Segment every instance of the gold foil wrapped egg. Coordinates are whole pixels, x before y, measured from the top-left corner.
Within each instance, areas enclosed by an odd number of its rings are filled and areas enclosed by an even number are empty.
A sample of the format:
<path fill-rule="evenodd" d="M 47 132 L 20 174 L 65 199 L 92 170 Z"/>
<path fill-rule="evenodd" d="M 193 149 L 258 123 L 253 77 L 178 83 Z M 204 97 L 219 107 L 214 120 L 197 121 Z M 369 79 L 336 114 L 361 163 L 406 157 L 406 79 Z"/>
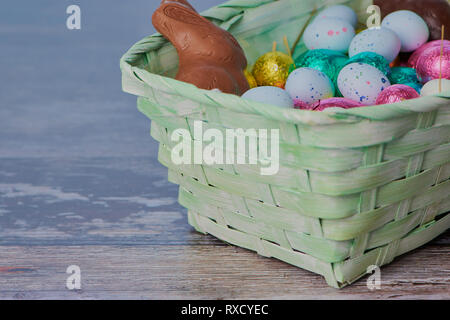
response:
<path fill-rule="evenodd" d="M 246 70 L 244 70 L 244 74 L 249 84 L 250 89 L 257 87 L 258 85 L 255 78 L 254 77 L 250 71 Z"/>
<path fill-rule="evenodd" d="M 252 73 L 255 79 L 258 86 L 274 86 L 284 88 L 287 79 L 289 74 L 290 66 L 294 64 L 293 59 L 288 55 L 278 51 L 273 51 L 265 54 L 258 59 L 255 64 L 253 68 Z"/>

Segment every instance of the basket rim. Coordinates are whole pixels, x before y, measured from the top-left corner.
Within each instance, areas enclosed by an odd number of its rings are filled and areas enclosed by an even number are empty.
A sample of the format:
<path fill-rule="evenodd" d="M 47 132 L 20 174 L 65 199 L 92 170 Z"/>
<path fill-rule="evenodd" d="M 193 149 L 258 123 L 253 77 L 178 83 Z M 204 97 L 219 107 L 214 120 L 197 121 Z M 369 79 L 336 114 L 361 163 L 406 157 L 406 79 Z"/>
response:
<path fill-rule="evenodd" d="M 145 70 L 137 66 L 137 62 L 149 52 L 156 51 L 167 45 L 172 46 L 161 34 L 156 33 L 142 39 L 134 44 L 120 59 L 120 67 L 123 75 L 127 74 L 138 81 L 143 82 L 156 89 L 161 90 L 160 84 L 155 88 L 154 83 L 161 83 L 166 94 L 179 95 L 198 102 L 213 104 L 245 114 L 257 114 L 272 120 L 297 123 L 311 124 L 328 124 L 348 122 L 357 122 L 362 119 L 377 120 L 387 120 L 410 115 L 414 113 L 430 112 L 444 106 L 449 105 L 450 91 L 442 92 L 438 94 L 404 101 L 399 103 L 370 106 L 349 109 L 335 110 L 331 112 L 316 112 L 316 111 L 285 108 L 281 109 L 273 105 L 247 100 L 235 95 L 215 91 L 200 89 L 191 84 L 180 81 Z M 254 8 L 277 2 L 289 2 L 293 0 L 252 0 L 252 5 L 246 0 L 230 0 L 220 5 L 213 7 L 201 14 L 209 19 L 217 19 L 221 10 L 233 8 L 238 10 L 225 21 L 225 30 L 229 28 L 250 8 Z M 230 20 L 236 20 L 230 24 Z"/>

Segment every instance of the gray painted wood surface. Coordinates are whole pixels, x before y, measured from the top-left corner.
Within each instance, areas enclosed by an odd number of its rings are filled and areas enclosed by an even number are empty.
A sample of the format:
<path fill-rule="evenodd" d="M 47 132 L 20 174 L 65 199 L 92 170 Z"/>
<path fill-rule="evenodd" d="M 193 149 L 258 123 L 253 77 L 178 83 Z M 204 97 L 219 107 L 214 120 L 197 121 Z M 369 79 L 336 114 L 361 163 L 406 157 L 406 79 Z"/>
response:
<path fill-rule="evenodd" d="M 165 170 L 151 158 L 120 158 L 54 159 L 36 158 L 32 159 L 14 158 L 1 160 L 0 207 L 1 234 L 0 245 L 0 299 L 46 299 L 53 298 L 76 299 L 177 299 L 181 298 L 220 299 L 255 298 L 306 299 L 329 298 L 334 299 L 425 298 L 450 299 L 450 232 L 446 233 L 431 243 L 399 258 L 381 271 L 382 290 L 370 291 L 364 279 L 349 287 L 339 290 L 329 288 L 321 277 L 273 259 L 264 258 L 246 250 L 227 245 L 211 237 L 198 234 L 188 225 L 185 210 L 176 203 L 177 187 L 167 182 Z M 82 289 L 77 291 L 66 290 L 66 267 L 77 264 L 81 269 Z"/>
<path fill-rule="evenodd" d="M 65 10 L 69 2 L 6 0 L 0 13 L 1 65 L 0 87 L 0 299 L 153 299 L 176 298 L 220 299 L 259 298 L 302 299 L 306 298 L 357 299 L 401 298 L 450 299 L 450 236 L 448 232 L 424 247 L 401 257 L 382 270 L 382 289 L 373 291 L 368 290 L 365 278 L 342 290 L 330 289 L 319 276 L 272 259 L 263 258 L 251 252 L 225 244 L 211 237 L 196 233 L 187 223 L 186 212 L 177 202 L 177 187 L 167 182 L 167 172 L 157 161 L 157 144 L 149 137 L 149 122 L 136 109 L 135 98 L 121 92 L 118 59 L 131 44 L 152 32 L 149 15 L 157 5 L 156 1 L 135 0 L 132 7 L 127 2 L 91 1 L 77 1 L 82 10 L 82 31 L 68 31 L 65 27 Z M 66 289 L 66 268 L 70 265 L 80 265 L 82 289 L 73 291 Z M 191 1 L 201 10 L 222 1 Z"/>
<path fill-rule="evenodd" d="M 449 298 L 449 272 L 450 258 L 448 246 L 431 245 L 403 257 L 382 269 L 381 276 L 381 289 L 372 291 L 368 290 L 364 279 L 349 287 L 339 290 L 328 287 L 321 277 L 278 261 L 261 257 L 249 251 L 229 246 L 218 245 L 212 238 L 209 245 L 188 244 L 176 245 L 109 246 L 45 246 L 23 247 L 12 246 L 3 248 L 2 255 L 22 269 L 1 271 L 0 284 L 0 299 L 41 299 L 45 298 L 84 299 L 268 299 L 319 299 L 323 298 L 336 299 L 436 299 Z M 69 264 L 77 264 L 81 267 L 82 290 L 69 291 L 64 287 L 68 275 L 64 272 Z"/>

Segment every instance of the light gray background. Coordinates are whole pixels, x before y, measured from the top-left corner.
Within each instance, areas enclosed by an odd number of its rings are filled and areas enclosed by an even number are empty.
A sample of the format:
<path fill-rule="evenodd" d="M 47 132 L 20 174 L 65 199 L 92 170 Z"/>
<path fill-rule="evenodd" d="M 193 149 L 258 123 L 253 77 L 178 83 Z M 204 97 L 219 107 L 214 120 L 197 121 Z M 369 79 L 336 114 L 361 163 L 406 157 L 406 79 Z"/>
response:
<path fill-rule="evenodd" d="M 167 181 L 167 169 L 157 162 L 158 145 L 150 136 L 150 121 L 137 110 L 135 96 L 122 92 L 119 59 L 135 42 L 155 32 L 151 22 L 151 15 L 160 3 L 155 0 L 135 0 L 131 1 L 93 0 L 72 1 L 50 0 L 2 0 L 0 18 L 0 245 L 53 245 L 154 243 L 161 236 L 166 240 L 174 231 L 179 236 L 190 235 L 192 230 L 187 223 L 185 211 L 177 202 L 178 188 Z M 67 17 L 66 8 L 73 3 L 81 7 L 81 30 L 68 30 L 66 26 Z M 160 227 L 160 234 L 157 230 L 162 214 L 180 220 L 183 232 L 170 226 Z M 192 4 L 201 11 L 221 2 L 220 0 L 193 0 Z"/>
<path fill-rule="evenodd" d="M 154 0 L 134 0 L 130 1 L 94 0 L 71 1 L 51 0 L 2 0 L 0 17 L 0 157 L 59 156 L 68 157 L 150 155 L 155 153 L 156 144 L 148 137 L 149 121 L 137 111 L 134 97 L 122 92 L 119 65 L 120 56 L 133 44 L 142 38 L 155 32 L 151 22 L 151 15 L 161 1 Z M 68 30 L 66 26 L 66 7 L 71 4 L 79 5 L 82 12 L 82 30 Z M 223 2 L 219 0 L 191 0 L 192 4 L 200 11 Z"/>

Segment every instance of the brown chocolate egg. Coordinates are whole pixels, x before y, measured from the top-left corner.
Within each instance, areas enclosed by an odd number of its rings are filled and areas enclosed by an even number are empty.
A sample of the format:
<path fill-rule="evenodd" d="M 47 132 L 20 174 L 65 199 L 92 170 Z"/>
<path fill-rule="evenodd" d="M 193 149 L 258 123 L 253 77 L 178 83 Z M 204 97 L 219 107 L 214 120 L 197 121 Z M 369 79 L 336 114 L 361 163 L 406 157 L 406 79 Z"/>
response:
<path fill-rule="evenodd" d="M 399 1 L 389 0 L 374 0 L 374 4 L 380 6 L 383 17 L 394 11 L 401 10 L 409 10 L 414 12 L 423 18 L 429 27 L 430 33 L 430 40 L 436 40 L 441 38 L 441 26 L 446 24 L 444 39 L 450 39 L 450 27 L 447 26 L 450 19 L 450 3 L 446 0 L 403 0 Z"/>

